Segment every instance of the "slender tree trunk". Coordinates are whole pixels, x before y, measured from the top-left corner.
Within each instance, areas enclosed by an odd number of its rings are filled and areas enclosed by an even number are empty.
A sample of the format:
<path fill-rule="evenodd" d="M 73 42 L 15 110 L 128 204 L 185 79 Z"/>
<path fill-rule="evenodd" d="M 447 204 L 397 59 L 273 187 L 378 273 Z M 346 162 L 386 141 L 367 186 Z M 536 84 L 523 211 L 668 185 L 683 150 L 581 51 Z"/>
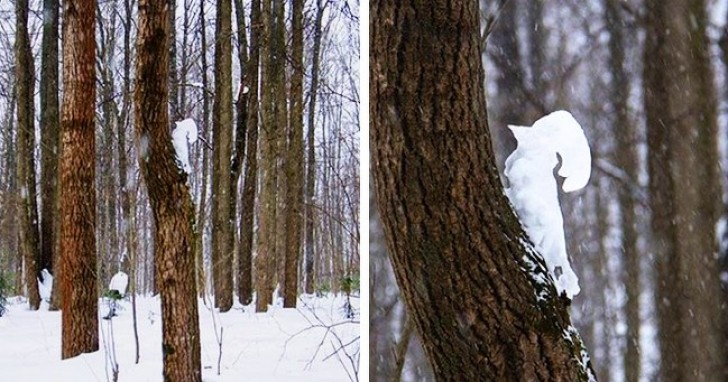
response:
<path fill-rule="evenodd" d="M 40 269 L 45 268 L 54 273 L 56 270 L 54 266 L 56 249 L 57 215 L 57 179 L 59 128 L 59 102 L 58 98 L 59 90 L 59 72 L 58 68 L 59 32 L 58 0 L 44 0 L 41 76 L 40 88 L 41 116 L 41 153 L 42 163 L 41 186 L 42 202 L 41 225 L 41 252 Z"/>
<path fill-rule="evenodd" d="M 28 19 L 29 7 L 28 0 L 17 0 L 16 5 L 16 76 L 18 83 L 17 92 L 17 129 L 18 150 L 17 173 L 19 189 L 20 233 L 19 249 L 22 254 L 25 268 L 25 284 L 30 310 L 37 310 L 40 305 L 40 300 L 37 279 L 40 275 L 39 263 L 40 257 L 40 248 L 38 226 L 38 218 L 34 152 L 35 143 L 34 104 L 34 68 L 32 52 L 28 32 Z"/>
<path fill-rule="evenodd" d="M 203 148 L 202 169 L 203 176 L 201 196 L 199 204 L 198 221 L 196 228 L 196 252 L 195 256 L 196 262 L 196 275 L 198 293 L 201 298 L 206 292 L 206 280 L 204 264 L 204 235 L 206 218 L 205 214 L 207 202 L 207 184 L 209 177 L 209 151 Z M 209 104 L 207 67 L 207 53 L 206 22 L 205 1 L 200 1 L 200 8 L 201 58 L 202 83 L 203 87 L 202 94 L 202 102 L 203 106 L 201 126 L 203 134 L 209 137 Z"/>
<path fill-rule="evenodd" d="M 215 292 L 215 305 L 223 312 L 228 311 L 232 305 L 232 271 L 233 249 L 230 245 L 233 225 L 230 203 L 231 176 L 232 132 L 233 117 L 232 108 L 232 55 L 231 37 L 232 33 L 231 20 L 231 0 L 217 0 L 217 14 L 215 48 L 215 89 L 213 111 L 213 179 L 212 200 L 213 210 L 212 217 L 215 227 L 212 240 L 213 264 L 213 273 Z"/>
<path fill-rule="evenodd" d="M 288 256 L 286 249 L 287 237 L 289 233 L 288 211 L 290 204 L 286 197 L 289 184 L 286 174 L 286 167 L 289 160 L 289 150 L 287 138 L 289 128 L 288 119 L 287 75 L 286 71 L 288 59 L 287 53 L 285 4 L 284 0 L 273 0 L 271 39 L 273 54 L 272 66 L 273 84 L 273 96 L 274 122 L 273 122 L 276 147 L 274 151 L 276 158 L 275 174 L 277 187 L 275 191 L 277 208 L 275 218 L 275 248 L 276 256 L 275 261 L 274 286 L 276 286 L 277 294 L 275 298 L 282 297 L 285 289 L 285 260 Z"/>
<path fill-rule="evenodd" d="M 320 61 L 320 55 L 322 35 L 322 21 L 325 8 L 323 0 L 317 0 L 317 11 L 314 23 L 314 37 L 312 65 L 312 73 L 307 125 L 307 134 L 306 139 L 307 145 L 305 199 L 305 257 L 304 262 L 305 284 L 304 290 L 308 294 L 314 293 L 315 286 L 314 271 L 314 248 L 315 244 L 314 231 L 314 214 L 315 176 L 316 166 L 315 151 L 316 151 L 314 139 L 315 135 L 315 126 L 316 104 L 319 83 Z"/>
<path fill-rule="evenodd" d="M 141 151 L 140 164 L 147 188 L 155 224 L 155 245 L 154 252 L 161 297 L 162 325 L 163 374 L 165 381 L 201 381 L 199 317 L 195 286 L 194 259 L 194 211 L 187 181 L 187 175 L 176 165 L 175 154 L 171 139 L 168 111 L 168 51 L 169 45 L 168 14 L 171 10 L 161 1 L 139 0 L 139 28 L 137 40 L 137 69 L 138 77 L 135 92 L 135 124 L 138 136 L 148 143 L 147 149 Z"/>
<path fill-rule="evenodd" d="M 571 325 L 566 298 L 558 296 L 552 282 L 538 283 L 539 276 L 549 280 L 542 257 L 533 250 L 503 191 L 496 169 L 487 123 L 480 44 L 480 16 L 477 2 L 455 1 L 435 6 L 429 1 L 415 1 L 403 6 L 376 0 L 371 5 L 371 131 L 373 178 L 387 244 L 399 284 L 437 380 L 514 380 L 587 381 L 591 376 L 589 361 L 578 334 Z"/>
<path fill-rule="evenodd" d="M 70 358 L 86 352 L 98 351 L 98 304 L 96 268 L 95 218 L 96 202 L 94 190 L 95 168 L 95 125 L 94 121 L 95 79 L 95 27 L 94 20 L 96 5 L 95 0 L 64 0 L 63 47 L 64 64 L 63 71 L 64 94 L 61 119 L 62 147 L 60 162 L 60 197 L 61 237 L 60 248 L 62 280 L 62 359 Z"/>
<path fill-rule="evenodd" d="M 288 134 L 289 150 L 286 171 L 286 176 L 288 183 L 286 198 L 287 212 L 285 219 L 287 223 L 285 270 L 284 307 L 292 308 L 296 306 L 298 291 L 298 263 L 301 249 L 303 186 L 304 159 L 303 146 L 303 78 L 304 74 L 303 57 L 303 0 L 294 0 L 292 12 L 292 61 L 293 71 L 292 69 L 290 96 L 291 110 L 290 125 Z"/>
<path fill-rule="evenodd" d="M 276 273 L 276 190 L 276 151 L 277 147 L 276 130 L 274 115 L 274 92 L 272 88 L 275 82 L 275 74 L 272 68 L 273 47 L 271 43 L 271 27 L 272 23 L 271 0 L 263 0 L 260 22 L 262 26 L 260 44 L 265 47 L 261 68 L 261 102 L 263 110 L 262 117 L 261 140 L 261 158 L 262 164 L 261 173 L 262 183 L 260 201 L 261 207 L 258 240 L 255 262 L 256 276 L 256 312 L 266 312 L 272 302 L 273 284 Z"/>
<path fill-rule="evenodd" d="M 249 304 L 252 300 L 253 295 L 252 280 L 252 264 L 255 203 L 258 179 L 258 135 L 259 113 L 259 88 L 260 42 L 261 20 L 260 0 L 253 0 L 251 4 L 251 26 L 249 72 L 247 76 L 250 89 L 248 120 L 247 125 L 246 164 L 242 202 L 242 210 L 240 228 L 240 238 L 238 268 L 238 289 L 239 299 L 242 304 Z"/>

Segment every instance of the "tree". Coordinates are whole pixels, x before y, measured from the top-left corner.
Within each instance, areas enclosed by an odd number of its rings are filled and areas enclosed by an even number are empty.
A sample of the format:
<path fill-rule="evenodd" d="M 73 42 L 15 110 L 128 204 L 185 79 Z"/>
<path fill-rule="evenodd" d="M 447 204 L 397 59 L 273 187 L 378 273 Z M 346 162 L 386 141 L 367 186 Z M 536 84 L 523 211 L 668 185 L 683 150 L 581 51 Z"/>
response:
<path fill-rule="evenodd" d="M 86 352 L 98 351 L 98 298 L 96 284 L 96 241 L 95 236 L 96 202 L 94 190 L 95 168 L 95 130 L 94 126 L 95 84 L 95 20 L 96 0 L 68 0 L 64 2 L 63 43 L 63 77 L 64 91 L 61 121 L 62 142 L 60 164 L 60 199 L 61 233 L 60 244 L 62 303 L 62 359 L 70 358 Z"/>
<path fill-rule="evenodd" d="M 398 282 L 436 377 L 442 380 L 588 380 L 591 375 L 589 361 L 578 334 L 571 326 L 568 309 L 569 299 L 557 296 L 553 283 L 539 284 L 534 277 L 549 277 L 541 256 L 534 252 L 503 191 L 496 169 L 488 127 L 483 86 L 484 74 L 481 59 L 479 9 L 477 2 L 455 1 L 436 6 L 426 1 L 414 1 L 405 6 L 375 0 L 371 5 L 371 47 L 370 86 L 372 123 L 370 132 L 373 178 L 387 244 Z"/>
<path fill-rule="evenodd" d="M 234 223 L 234 211 L 230 211 L 231 167 L 233 114 L 232 109 L 232 54 L 231 37 L 232 33 L 231 20 L 231 0 L 217 0 L 217 19 L 215 33 L 215 88 L 213 108 L 213 146 L 212 203 L 213 209 L 212 216 L 214 227 L 212 240 L 213 282 L 215 298 L 215 305 L 222 312 L 228 311 L 232 305 L 232 269 L 233 249 L 231 245 L 232 227 Z"/>
<path fill-rule="evenodd" d="M 285 219 L 288 225 L 286 238 L 284 296 L 284 307 L 295 307 L 298 293 L 298 264 L 301 248 L 301 239 L 303 192 L 303 166 L 304 162 L 303 143 L 303 78 L 304 74 L 303 57 L 303 0 L 293 0 L 292 21 L 292 64 L 293 68 L 290 93 L 291 110 L 290 125 L 288 135 L 289 152 L 287 157 L 286 176 L 288 184 L 286 191 L 286 214 Z"/>
<path fill-rule="evenodd" d="M 57 179 L 59 127 L 59 90 L 58 86 L 59 76 L 58 64 L 59 28 L 58 0 L 44 0 L 42 51 L 40 92 L 41 124 L 41 196 L 42 203 L 41 218 L 41 252 L 40 269 L 45 268 L 55 273 L 54 267 L 56 250 L 56 241 Z"/>
<path fill-rule="evenodd" d="M 38 310 L 40 303 L 40 298 L 36 279 L 40 276 L 39 261 L 40 253 L 39 243 L 37 198 L 35 176 L 34 144 L 35 140 L 34 107 L 34 66 L 28 31 L 28 21 L 29 5 L 27 0 L 19 0 L 16 4 L 16 77 L 18 81 L 17 92 L 17 134 L 18 146 L 17 174 L 19 190 L 20 232 L 19 248 L 22 255 L 25 268 L 25 283 L 31 310 Z"/>
<path fill-rule="evenodd" d="M 168 103 L 168 50 L 169 46 L 168 7 L 163 2 L 150 0 L 139 0 L 139 29 L 137 39 L 137 83 L 134 96 L 135 122 L 138 137 L 146 148 L 142 147 L 140 163 L 155 221 L 154 248 L 155 272 L 160 279 L 158 284 L 160 288 L 162 320 L 163 375 L 165 381 L 201 381 L 200 346 L 200 332 L 195 283 L 194 256 L 194 213 L 186 175 L 182 169 L 177 166 L 170 133 Z"/>
<path fill-rule="evenodd" d="M 655 305 L 657 310 L 661 359 L 661 380 L 668 381 L 703 380 L 718 381 L 726 379 L 725 345 L 721 333 L 725 318 L 721 304 L 719 265 L 714 255 L 716 251 L 715 225 L 721 210 L 720 184 L 717 136 L 717 112 L 706 28 L 708 21 L 704 1 L 652 1 L 646 1 L 644 65 L 644 103 L 647 125 L 649 188 L 653 239 L 651 245 L 655 255 L 656 282 Z"/>

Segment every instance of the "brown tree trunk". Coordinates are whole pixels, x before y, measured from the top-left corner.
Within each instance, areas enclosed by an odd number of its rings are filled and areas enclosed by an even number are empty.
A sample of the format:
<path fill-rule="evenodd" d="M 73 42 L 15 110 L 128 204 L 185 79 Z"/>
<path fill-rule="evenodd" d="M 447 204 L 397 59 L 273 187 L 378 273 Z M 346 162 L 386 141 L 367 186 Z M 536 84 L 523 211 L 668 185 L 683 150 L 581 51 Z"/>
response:
<path fill-rule="evenodd" d="M 276 200 L 275 229 L 275 251 L 276 255 L 275 262 L 274 285 L 278 294 L 274 299 L 282 297 L 285 289 L 285 260 L 288 256 L 286 246 L 289 233 L 288 211 L 290 204 L 286 197 L 289 182 L 286 173 L 286 167 L 289 160 L 289 149 L 287 139 L 289 129 L 288 118 L 287 76 L 286 69 L 288 61 L 287 54 L 285 0 L 273 0 L 271 37 L 272 53 L 272 61 L 271 74 L 273 78 L 272 107 L 274 111 L 273 117 L 274 121 L 272 125 L 276 147 L 273 151 L 275 155 Z"/>
<path fill-rule="evenodd" d="M 59 89 L 58 84 L 59 78 L 58 62 L 59 28 L 58 7 L 58 0 L 43 0 L 43 30 L 40 94 L 41 120 L 41 156 L 42 160 L 41 177 L 42 210 L 41 215 L 41 250 L 40 269 L 45 268 L 55 274 L 54 266 L 56 250 L 56 241 L 57 221 L 57 179 L 59 128 L 59 103 L 58 99 Z"/>
<path fill-rule="evenodd" d="M 291 110 L 290 126 L 288 135 L 289 147 L 286 170 L 286 176 L 288 183 L 286 198 L 287 214 L 285 218 L 287 225 L 285 267 L 284 298 L 284 307 L 293 309 L 296 305 L 298 290 L 298 264 L 301 248 L 301 240 L 303 184 L 303 165 L 304 161 L 303 146 L 303 77 L 304 73 L 303 60 L 303 0 L 294 0 L 292 12 L 292 63 L 293 69 L 292 73 L 290 94 Z"/>
<path fill-rule="evenodd" d="M 176 164 L 175 154 L 171 139 L 168 111 L 168 15 L 169 9 L 162 1 L 139 0 L 139 30 L 137 40 L 137 68 L 138 78 L 134 96 L 136 128 L 139 139 L 146 142 L 146 151 L 142 146 L 140 162 L 148 193 L 155 223 L 154 250 L 156 274 L 160 277 L 159 281 L 161 300 L 162 322 L 163 375 L 165 381 L 201 381 L 200 346 L 200 333 L 194 269 L 194 213 L 186 175 Z"/>
<path fill-rule="evenodd" d="M 261 15 L 261 45 L 265 47 L 261 68 L 261 102 L 263 109 L 263 118 L 261 130 L 261 158 L 262 164 L 261 173 L 262 183 L 260 199 L 261 209 L 259 221 L 259 228 L 258 241 L 255 261 L 256 277 L 256 312 L 266 312 L 272 301 L 273 285 L 276 273 L 276 188 L 276 151 L 277 145 L 272 86 L 275 84 L 275 77 L 272 68 L 272 57 L 274 51 L 270 40 L 272 19 L 271 8 L 271 0 L 263 0 Z"/>
<path fill-rule="evenodd" d="M 63 71 L 64 94 L 61 119 L 62 147 L 60 162 L 60 197 L 61 233 L 60 249 L 62 280 L 62 359 L 70 358 L 86 352 L 98 351 L 98 298 L 96 284 L 96 261 L 95 218 L 96 202 L 94 190 L 95 168 L 95 135 L 94 126 L 95 74 L 95 25 L 94 21 L 96 4 L 95 0 L 68 0 L 64 2 L 63 43 L 64 66 Z"/>
<path fill-rule="evenodd" d="M 661 357 L 661 379 L 665 381 L 724 381 L 726 360 L 721 331 L 724 315 L 717 301 L 721 300 L 719 266 L 714 256 L 716 249 L 715 226 L 720 208 L 717 139 L 717 114 L 709 52 L 709 43 L 706 33 L 707 18 L 704 1 L 659 1 L 651 0 L 646 3 L 646 36 L 644 56 L 644 102 L 647 122 L 649 186 L 653 239 L 652 246 L 656 259 L 656 299 Z"/>
<path fill-rule="evenodd" d="M 222 312 L 228 311 L 232 305 L 232 270 L 233 250 L 230 246 L 233 222 L 229 199 L 230 195 L 232 139 L 232 126 L 233 122 L 232 107 L 232 89 L 231 4 L 231 0 L 217 0 L 217 14 L 215 48 L 215 89 L 213 109 L 213 143 L 212 204 L 213 208 L 212 217 L 214 227 L 212 241 L 213 275 L 213 282 L 215 297 L 215 305 Z"/>
<path fill-rule="evenodd" d="M 254 0 L 251 4 L 250 58 L 247 64 L 249 73 L 246 73 L 247 83 L 250 88 L 248 99 L 248 120 L 246 124 L 247 138 L 246 147 L 246 163 L 243 187 L 241 220 L 240 225 L 240 243 L 238 249 L 238 297 L 241 304 L 249 304 L 252 300 L 253 295 L 252 280 L 252 263 L 255 204 L 257 185 L 258 157 L 259 86 L 260 42 L 261 14 L 259 0 Z"/>
<path fill-rule="evenodd" d="M 539 283 L 537 277 L 549 278 L 541 256 L 535 253 L 505 196 L 497 173 L 488 131 L 484 92 L 484 73 L 481 60 L 479 11 L 477 2 L 455 1 L 435 6 L 429 1 L 413 1 L 404 6 L 374 0 L 371 5 L 371 26 L 370 105 L 373 179 L 386 239 L 398 282 L 436 377 L 440 380 L 514 380 L 587 381 L 591 374 L 588 358 L 576 330 L 572 328 L 568 311 L 568 299 L 557 296 L 553 282 Z"/>
<path fill-rule="evenodd" d="M 610 34 L 609 47 L 609 64 L 612 77 L 611 101 L 613 106 L 614 116 L 612 131 L 617 140 L 616 149 L 616 162 L 624 172 L 630 185 L 638 184 L 638 166 L 637 155 L 635 151 L 636 135 L 628 116 L 629 80 L 625 67 L 625 47 L 620 6 L 616 0 L 605 0 L 605 20 Z M 624 377 L 626 382 L 638 382 L 640 377 L 640 302 L 640 265 L 638 247 L 638 235 L 636 221 L 634 187 L 620 187 L 619 200 L 622 236 L 621 241 L 622 260 L 625 271 L 623 277 L 626 295 L 625 312 L 627 330 L 624 357 Z"/>
<path fill-rule="evenodd" d="M 19 0 L 16 4 L 16 78 L 18 82 L 17 92 L 17 111 L 18 145 L 17 175 L 19 188 L 20 234 L 19 249 L 22 254 L 25 270 L 25 283 L 30 309 L 37 310 L 40 305 L 40 300 L 37 279 L 40 275 L 39 261 L 40 257 L 40 248 L 38 226 L 38 217 L 34 152 L 35 143 L 34 104 L 34 68 L 32 52 L 28 32 L 28 21 L 29 5 L 27 0 Z"/>
<path fill-rule="evenodd" d="M 307 145 L 305 197 L 305 255 L 304 264 L 305 284 L 304 289 L 306 294 L 313 294 L 315 288 L 314 269 L 314 248 L 315 244 L 314 231 L 314 207 L 316 163 L 315 154 L 316 149 L 314 140 L 315 134 L 315 121 L 316 103 L 319 83 L 320 61 L 320 55 L 322 35 L 322 24 L 325 7 L 323 0 L 317 0 L 317 11 L 314 23 L 314 41 L 312 55 L 312 73 L 309 100 L 306 141 Z"/>

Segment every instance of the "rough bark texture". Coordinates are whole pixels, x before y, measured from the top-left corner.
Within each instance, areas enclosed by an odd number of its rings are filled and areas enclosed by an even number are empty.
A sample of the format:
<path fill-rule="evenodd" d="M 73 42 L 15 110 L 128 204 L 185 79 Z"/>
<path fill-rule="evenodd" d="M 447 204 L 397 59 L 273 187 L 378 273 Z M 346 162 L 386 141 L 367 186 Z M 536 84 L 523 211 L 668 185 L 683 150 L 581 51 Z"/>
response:
<path fill-rule="evenodd" d="M 303 77 L 304 73 L 303 60 L 303 0 L 293 0 L 292 59 L 293 70 L 291 77 L 291 111 L 290 126 L 288 135 L 289 149 L 286 172 L 288 183 L 286 198 L 287 210 L 286 220 L 287 224 L 285 268 L 284 297 L 284 307 L 292 308 L 296 306 L 298 287 L 298 265 L 301 249 L 301 240 L 304 157 L 303 150 Z"/>
<path fill-rule="evenodd" d="M 483 85 L 484 73 L 481 61 L 478 2 L 456 1 L 434 4 L 428 1 L 414 1 L 401 6 L 389 1 L 372 1 L 370 19 L 371 63 L 370 70 L 372 170 L 376 196 L 380 209 L 386 239 L 398 282 L 437 380 L 588 381 L 590 366 L 578 334 L 571 326 L 567 299 L 557 295 L 541 257 L 533 251 L 503 192 L 495 165 L 487 124 Z M 542 285 L 534 280 L 543 276 L 550 281 Z"/>
<path fill-rule="evenodd" d="M 253 295 L 252 278 L 253 240 L 256 192 L 257 188 L 258 156 L 259 88 L 260 40 L 261 19 L 260 0 L 253 0 L 251 4 L 251 21 L 250 58 L 248 65 L 251 69 L 247 75 L 249 88 L 250 87 L 248 104 L 249 109 L 247 125 L 246 162 L 242 201 L 242 209 L 240 227 L 240 237 L 238 267 L 238 297 L 241 304 L 249 304 L 252 300 Z"/>
<path fill-rule="evenodd" d="M 41 76 L 40 88 L 41 128 L 41 190 L 42 200 L 41 223 L 41 250 L 40 269 L 45 268 L 55 273 L 54 266 L 56 250 L 56 240 L 57 180 L 59 125 L 59 89 L 58 85 L 59 77 L 58 63 L 59 35 L 58 0 L 44 0 L 42 51 Z"/>
<path fill-rule="evenodd" d="M 617 141 L 616 163 L 624 172 L 630 185 L 638 184 L 638 163 L 635 148 L 636 136 L 634 126 L 630 123 L 628 102 L 629 94 L 629 80 L 625 67 L 625 46 L 623 32 L 623 22 L 618 0 L 605 0 L 605 20 L 610 34 L 609 47 L 609 65 L 612 76 L 611 101 L 614 113 L 613 131 Z M 624 357 L 624 379 L 628 382 L 638 382 L 640 377 L 640 302 L 640 265 L 638 249 L 638 235 L 636 221 L 634 187 L 620 187 L 619 197 L 620 215 L 622 231 L 621 243 L 622 259 L 625 269 L 623 277 L 626 295 L 625 312 L 627 330 Z"/>
<path fill-rule="evenodd" d="M 724 381 L 726 357 L 721 335 L 723 320 L 718 262 L 714 256 L 716 250 L 715 225 L 720 209 L 716 106 L 709 55 L 709 43 L 706 33 L 707 18 L 704 0 L 677 1 L 650 1 L 646 3 L 646 36 L 644 56 L 644 99 L 647 118 L 649 187 L 651 197 L 653 240 L 652 245 L 656 261 L 656 302 L 660 337 L 661 365 L 661 379 L 665 381 Z"/>
<path fill-rule="evenodd" d="M 275 242 L 276 232 L 276 157 L 275 153 L 277 146 L 274 122 L 273 92 L 271 88 L 275 81 L 272 69 L 272 60 L 273 50 L 269 40 L 271 33 L 271 7 L 270 0 L 263 0 L 261 10 L 261 46 L 265 47 L 260 73 L 262 79 L 261 92 L 261 102 L 263 110 L 261 132 L 261 174 L 262 182 L 260 200 L 261 210 L 260 215 L 258 241 L 255 261 L 256 277 L 256 312 L 267 311 L 268 306 L 272 301 L 273 285 L 276 269 L 276 247 Z"/>
<path fill-rule="evenodd" d="M 167 20 L 169 9 L 165 2 L 149 0 L 139 0 L 139 30 L 137 39 L 137 84 L 135 90 L 135 124 L 140 143 L 140 163 L 147 188 L 155 223 L 154 250 L 156 274 L 160 277 L 159 283 L 161 296 L 163 368 L 164 381 L 201 381 L 200 347 L 200 332 L 195 283 L 193 230 L 194 216 L 189 188 L 186 183 L 187 175 L 177 166 L 171 138 L 168 111 L 168 25 Z"/>
<path fill-rule="evenodd" d="M 19 249 L 22 254 L 25 271 L 25 284 L 30 310 L 38 310 L 40 303 L 40 298 L 36 279 L 40 276 L 39 262 L 40 258 L 37 199 L 35 176 L 35 170 L 34 149 L 35 145 L 34 102 L 34 69 L 32 53 L 28 32 L 28 19 L 29 5 L 27 0 L 19 0 L 16 4 L 16 77 L 18 81 L 17 92 L 18 104 L 17 108 L 18 148 L 17 173 L 18 183 L 20 220 L 19 239 Z"/>
<path fill-rule="evenodd" d="M 233 115 L 232 110 L 232 87 L 231 4 L 231 0 L 217 0 L 217 14 L 215 48 L 215 89 L 213 109 L 213 145 L 212 200 L 213 211 L 212 216 L 214 226 L 212 242 L 215 306 L 222 312 L 228 311 L 232 305 L 232 271 L 233 249 L 231 245 L 232 225 L 230 203 L 230 192 Z"/>
<path fill-rule="evenodd" d="M 313 294 L 315 289 L 314 244 L 315 240 L 314 235 L 314 207 L 316 159 L 315 153 L 316 151 L 314 139 L 315 135 L 315 118 L 316 104 L 319 82 L 321 41 L 322 37 L 322 24 L 324 9 L 325 9 L 323 1 L 317 0 L 317 11 L 314 23 L 314 41 L 312 55 L 312 68 L 311 85 L 309 95 L 309 101 L 306 142 L 307 146 L 305 198 L 305 257 L 304 262 L 305 284 L 304 289 L 307 294 Z"/>
<path fill-rule="evenodd" d="M 94 126 L 95 74 L 95 25 L 94 20 L 96 5 L 95 0 L 68 0 L 64 2 L 63 45 L 64 66 L 63 71 L 64 94 L 61 119 L 62 147 L 60 162 L 60 204 L 61 226 L 60 255 L 62 266 L 62 359 L 73 357 L 83 353 L 99 350 L 98 335 L 98 304 L 96 266 L 95 218 L 96 202 L 94 190 L 95 170 L 95 135 Z"/>

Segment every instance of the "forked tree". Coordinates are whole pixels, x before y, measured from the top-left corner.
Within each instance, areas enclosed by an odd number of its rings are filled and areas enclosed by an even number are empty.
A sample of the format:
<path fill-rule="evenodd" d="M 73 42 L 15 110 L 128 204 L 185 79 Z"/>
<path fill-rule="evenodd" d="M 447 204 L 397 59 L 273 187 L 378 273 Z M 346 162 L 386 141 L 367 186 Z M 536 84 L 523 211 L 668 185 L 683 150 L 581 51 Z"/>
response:
<path fill-rule="evenodd" d="M 588 358 L 568 313 L 569 299 L 558 296 L 552 282 L 539 285 L 538 278 L 549 279 L 542 257 L 533 250 L 505 195 L 497 172 L 487 123 L 478 2 L 459 0 L 435 3 L 419 0 L 403 3 L 376 0 L 371 2 L 370 131 L 373 178 L 387 244 L 399 285 L 437 380 L 587 381 L 592 375 Z"/>
<path fill-rule="evenodd" d="M 134 96 L 135 124 L 139 142 L 140 164 L 147 189 L 155 222 L 154 245 L 155 274 L 159 277 L 158 284 L 160 289 L 162 322 L 163 375 L 165 381 L 201 382 L 200 347 L 200 336 L 194 265 L 194 238 L 193 231 L 194 213 L 186 175 L 176 162 L 175 151 L 171 139 L 168 106 L 168 48 L 169 42 L 168 5 L 161 1 L 149 0 L 139 0 L 139 29 L 137 39 L 137 80 Z"/>
<path fill-rule="evenodd" d="M 61 121 L 60 195 L 61 236 L 60 241 L 62 312 L 62 358 L 70 358 L 86 352 L 98 351 L 98 299 L 96 283 L 96 241 L 95 237 L 96 201 L 94 189 L 95 169 L 95 101 L 95 0 L 68 0 L 63 3 L 63 56 L 64 60 L 63 73 L 64 92 Z"/>

